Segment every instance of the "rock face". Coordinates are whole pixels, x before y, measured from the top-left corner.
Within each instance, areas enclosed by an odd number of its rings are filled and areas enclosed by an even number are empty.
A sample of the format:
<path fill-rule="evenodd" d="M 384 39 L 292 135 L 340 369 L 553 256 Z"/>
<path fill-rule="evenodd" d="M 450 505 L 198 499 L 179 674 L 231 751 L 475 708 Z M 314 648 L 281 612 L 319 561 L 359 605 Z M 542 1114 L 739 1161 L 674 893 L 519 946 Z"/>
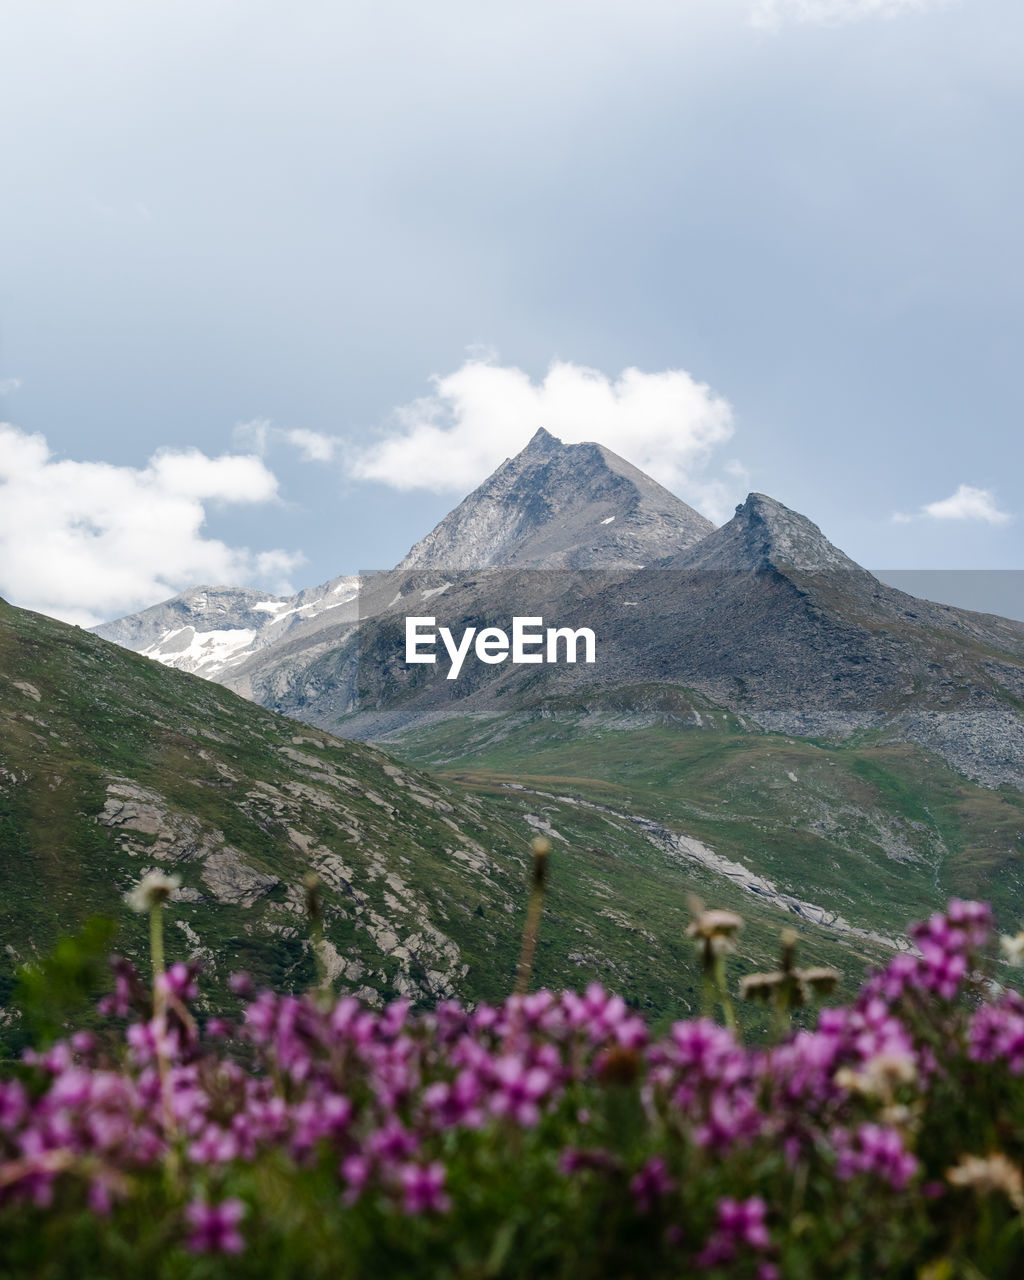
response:
<path fill-rule="evenodd" d="M 410 551 L 397 569 L 475 570 L 495 566 L 541 569 L 639 568 L 675 553 L 709 535 L 715 525 L 636 468 L 598 443 L 563 444 L 541 427 L 521 454 L 506 461 Z"/>
<path fill-rule="evenodd" d="M 871 575 L 827 540 L 817 525 L 805 517 L 765 494 L 751 493 L 743 504 L 738 506 L 733 519 L 701 540 L 699 544 L 680 551 L 668 564 L 669 568 L 746 571 L 771 569 L 811 573 L 846 572 L 874 581 Z"/>
<path fill-rule="evenodd" d="M 158 864 L 200 862 L 202 881 L 217 902 L 250 907 L 273 890 L 281 881 L 248 865 L 243 854 L 226 843 L 223 833 L 215 828 L 205 827 L 194 817 L 174 811 L 159 793 L 122 777 L 108 782 L 106 802 L 96 821 L 116 833 L 121 851 L 131 856 L 153 858 Z M 176 891 L 178 901 L 202 901 L 203 894 L 187 887 Z"/>
<path fill-rule="evenodd" d="M 240 852 L 227 845 L 206 857 L 201 875 L 203 881 L 218 902 L 250 907 L 282 882 L 276 877 L 259 872 L 245 863 Z"/>

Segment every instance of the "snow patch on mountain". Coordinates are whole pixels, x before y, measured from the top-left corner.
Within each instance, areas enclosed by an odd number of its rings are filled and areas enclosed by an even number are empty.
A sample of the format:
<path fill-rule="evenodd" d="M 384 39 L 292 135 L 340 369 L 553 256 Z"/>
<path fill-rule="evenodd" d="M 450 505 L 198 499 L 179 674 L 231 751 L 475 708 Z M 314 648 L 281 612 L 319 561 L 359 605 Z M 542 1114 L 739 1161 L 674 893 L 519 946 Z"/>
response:
<path fill-rule="evenodd" d="M 355 601 L 359 590 L 359 577 L 343 576 L 320 586 L 305 590 L 290 597 L 269 597 L 258 591 L 220 587 L 196 587 L 149 609 L 93 629 L 100 635 L 170 666 L 216 681 L 256 652 L 271 645 L 323 614 Z"/>

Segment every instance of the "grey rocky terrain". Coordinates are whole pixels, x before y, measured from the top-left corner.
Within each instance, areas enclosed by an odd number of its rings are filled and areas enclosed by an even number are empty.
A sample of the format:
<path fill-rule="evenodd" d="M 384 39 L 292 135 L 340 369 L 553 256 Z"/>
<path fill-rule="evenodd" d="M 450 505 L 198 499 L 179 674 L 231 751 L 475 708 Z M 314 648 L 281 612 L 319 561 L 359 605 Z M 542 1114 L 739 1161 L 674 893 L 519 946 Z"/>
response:
<path fill-rule="evenodd" d="M 443 592 L 414 575 L 385 575 L 372 586 L 378 595 L 359 631 L 321 648 L 309 663 L 296 651 L 267 664 L 257 699 L 291 715 L 352 736 L 377 738 L 454 716 L 503 716 L 556 698 L 586 699 L 598 690 L 620 689 L 618 716 L 634 688 L 641 703 L 652 683 L 690 689 L 755 726 L 792 735 L 842 741 L 865 735 L 921 745 L 982 785 L 1024 787 L 1024 722 L 1020 692 L 1024 669 L 1024 624 L 915 599 L 880 582 L 833 546 L 813 523 L 764 495 L 752 494 L 728 523 L 692 547 L 645 570 L 557 571 L 502 569 L 448 575 Z M 591 627 L 599 639 L 595 665 L 491 666 L 469 661 L 456 683 L 445 680 L 445 665 L 412 668 L 405 665 L 402 628 L 406 614 L 424 612 L 429 592 L 429 611 L 456 633 L 468 625 L 510 627 L 513 615 L 539 615 L 558 626 Z"/>
<path fill-rule="evenodd" d="M 867 734 L 926 747 L 975 782 L 1024 788 L 1024 624 L 917 599 L 882 583 L 829 542 L 815 523 L 764 494 L 752 494 L 720 529 L 600 445 L 564 445 L 540 430 L 522 453 L 502 466 L 407 554 L 397 568 L 341 590 L 329 583 L 302 607 L 280 600 L 271 623 L 253 628 L 254 612 L 270 610 L 250 593 L 205 593 L 198 613 L 195 592 L 99 630 L 102 634 L 176 665 L 201 642 L 203 624 L 212 632 L 255 631 L 225 659 L 194 668 L 266 706 L 343 735 L 375 739 L 453 716 L 508 716 L 558 697 L 588 698 L 595 690 L 620 690 L 618 715 L 636 688 L 639 714 L 651 684 L 688 688 L 757 728 L 842 742 Z M 467 626 L 509 628 L 514 616 L 542 616 L 549 625 L 593 628 L 599 641 L 594 666 L 485 664 L 470 659 L 456 682 L 445 680 L 446 664 L 410 667 L 404 662 L 404 623 L 408 615 L 429 615 L 459 635 Z"/>

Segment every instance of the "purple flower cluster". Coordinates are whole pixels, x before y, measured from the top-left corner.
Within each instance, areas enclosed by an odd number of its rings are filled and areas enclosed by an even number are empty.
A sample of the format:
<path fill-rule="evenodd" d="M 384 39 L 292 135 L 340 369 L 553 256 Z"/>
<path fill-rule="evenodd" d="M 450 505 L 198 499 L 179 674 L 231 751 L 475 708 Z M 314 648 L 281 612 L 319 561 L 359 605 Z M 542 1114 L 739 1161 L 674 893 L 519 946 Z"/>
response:
<path fill-rule="evenodd" d="M 770 1248 L 771 1242 L 765 1221 L 766 1205 L 761 1197 L 751 1197 L 741 1202 L 729 1196 L 718 1200 L 716 1227 L 696 1262 L 699 1267 L 711 1269 L 732 1261 L 742 1249 L 761 1254 Z M 775 1280 L 778 1272 L 772 1263 L 763 1263 L 758 1269 L 759 1280 Z"/>
<path fill-rule="evenodd" d="M 776 1274 L 773 1211 L 760 1195 L 718 1196 L 705 1210 L 686 1208 L 691 1169 L 780 1149 L 788 1162 L 815 1158 L 841 1182 L 864 1178 L 887 1194 L 906 1190 L 920 1174 L 909 1108 L 938 1069 L 935 1040 L 918 1035 L 912 1014 L 925 1001 L 949 1002 L 969 979 L 991 921 L 984 905 L 954 901 L 945 915 L 936 915 L 911 931 L 917 951 L 902 953 L 868 982 L 852 1006 L 823 1011 L 814 1030 L 798 1030 L 773 1048 L 751 1047 L 708 1018 L 678 1022 L 656 1041 L 622 999 L 593 984 L 583 993 L 542 991 L 471 1009 L 451 1001 L 416 1016 L 404 1000 L 375 1012 L 349 996 L 329 1005 L 319 996 L 252 994 L 237 1025 L 215 1019 L 201 1035 L 189 1007 L 197 993 L 195 968 L 177 964 L 163 977 L 153 1004 L 132 968 L 119 960 L 106 1012 L 122 1016 L 144 1009 L 127 1027 L 125 1052 L 118 1058 L 107 1039 L 82 1033 L 26 1058 L 25 1079 L 0 1081 L 0 1204 L 21 1199 L 45 1208 L 62 1181 L 81 1186 L 92 1210 L 106 1214 L 131 1193 L 132 1176 L 173 1163 L 181 1184 L 181 1242 L 194 1253 L 241 1252 L 246 1205 L 227 1193 L 230 1169 L 270 1151 L 285 1154 L 295 1168 L 331 1169 L 340 1205 L 354 1208 L 367 1198 L 386 1212 L 432 1219 L 456 1209 L 448 1161 L 460 1137 L 498 1132 L 515 1145 L 532 1132 L 553 1132 L 560 1178 L 617 1180 L 631 1211 L 645 1221 L 657 1215 L 697 1269 L 739 1265 L 767 1280 Z M 1024 1071 L 1024 999 L 1007 993 L 981 1004 L 965 1021 L 968 1057 L 976 1063 L 1004 1062 L 1015 1075 Z M 617 1152 L 595 1125 L 602 1098 L 626 1089 L 647 1128 Z M 244 977 L 232 985 L 249 996 Z"/>
<path fill-rule="evenodd" d="M 1003 1060 L 1013 1075 L 1019 1075 L 1024 1069 L 1024 998 L 1014 991 L 1007 991 L 995 1002 L 982 1004 L 972 1017 L 969 1030 L 969 1054 L 975 1062 L 985 1063 Z"/>
<path fill-rule="evenodd" d="M 837 1172 L 840 1180 L 847 1181 L 863 1173 L 883 1179 L 896 1191 L 903 1189 L 917 1170 L 917 1159 L 905 1149 L 903 1136 L 898 1130 L 873 1123 L 862 1123 L 852 1135 L 848 1130 L 838 1129 L 833 1136 L 834 1147 L 838 1157 Z"/>
<path fill-rule="evenodd" d="M 945 913 L 934 913 L 928 920 L 911 926 L 908 932 L 918 950 L 900 954 L 869 986 L 868 990 L 891 1002 L 911 989 L 927 992 L 946 1000 L 955 999 L 970 971 L 970 958 L 986 941 L 992 926 L 991 910 L 985 903 L 952 899 Z"/>
<path fill-rule="evenodd" d="M 192 1230 L 185 1244 L 190 1251 L 198 1253 L 241 1253 L 244 1247 L 244 1241 L 238 1229 L 246 1209 L 241 1201 L 235 1198 L 229 1198 L 216 1205 L 211 1205 L 201 1200 L 193 1201 L 186 1209 L 186 1218 Z"/>

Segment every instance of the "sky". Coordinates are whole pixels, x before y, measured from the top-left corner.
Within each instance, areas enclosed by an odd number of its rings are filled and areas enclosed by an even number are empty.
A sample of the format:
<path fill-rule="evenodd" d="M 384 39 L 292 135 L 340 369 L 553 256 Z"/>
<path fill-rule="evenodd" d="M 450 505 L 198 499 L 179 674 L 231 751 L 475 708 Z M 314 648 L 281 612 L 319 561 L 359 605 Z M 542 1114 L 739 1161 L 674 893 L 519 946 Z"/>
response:
<path fill-rule="evenodd" d="M 1024 570 L 1022 299 L 1024 9 L 1017 0 L 453 0 L 146 0 L 4 0 L 0 25 L 0 591 L 10 602 L 87 625 L 151 605 L 193 584 L 255 585 L 280 594 L 361 569 L 388 567 L 540 425 L 566 440 L 599 439 L 720 523 L 749 490 L 763 491 L 812 518 L 846 552 L 870 568 L 958 573 Z"/>

